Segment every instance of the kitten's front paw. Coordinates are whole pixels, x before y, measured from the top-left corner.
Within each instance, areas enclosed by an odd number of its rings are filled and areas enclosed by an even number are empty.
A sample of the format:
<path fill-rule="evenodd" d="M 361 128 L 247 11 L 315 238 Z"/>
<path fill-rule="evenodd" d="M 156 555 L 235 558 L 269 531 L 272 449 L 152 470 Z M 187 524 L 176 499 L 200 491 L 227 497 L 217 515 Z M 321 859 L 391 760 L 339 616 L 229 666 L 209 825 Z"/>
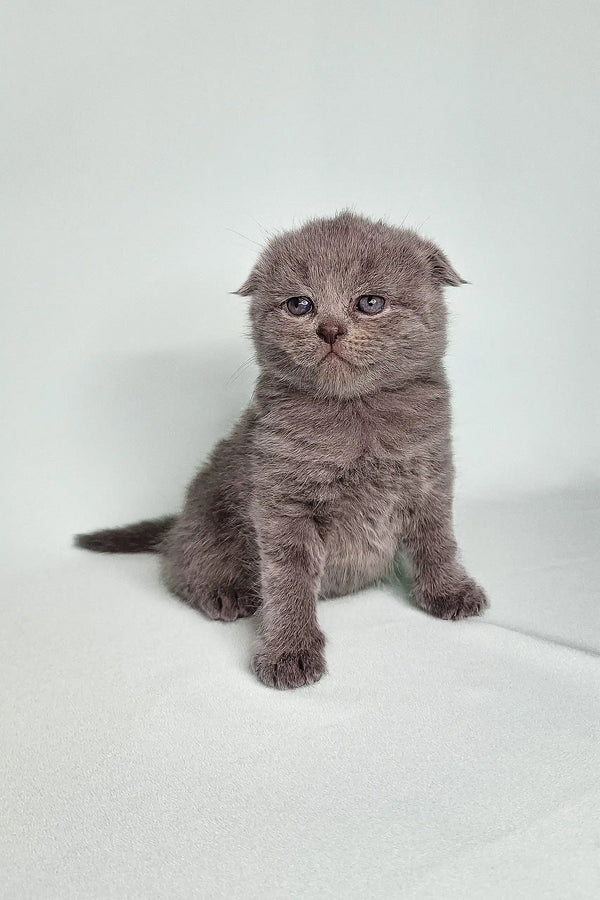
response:
<path fill-rule="evenodd" d="M 318 681 L 326 671 L 325 661 L 322 649 L 314 647 L 275 653 L 267 649 L 259 651 L 254 657 L 252 663 L 252 669 L 260 680 L 267 686 L 282 689 L 289 689 L 311 684 Z"/>
<path fill-rule="evenodd" d="M 420 606 L 432 615 L 443 619 L 452 620 L 481 615 L 489 604 L 483 589 L 472 580 L 468 581 L 452 592 L 439 596 L 422 595 L 417 598 Z"/>

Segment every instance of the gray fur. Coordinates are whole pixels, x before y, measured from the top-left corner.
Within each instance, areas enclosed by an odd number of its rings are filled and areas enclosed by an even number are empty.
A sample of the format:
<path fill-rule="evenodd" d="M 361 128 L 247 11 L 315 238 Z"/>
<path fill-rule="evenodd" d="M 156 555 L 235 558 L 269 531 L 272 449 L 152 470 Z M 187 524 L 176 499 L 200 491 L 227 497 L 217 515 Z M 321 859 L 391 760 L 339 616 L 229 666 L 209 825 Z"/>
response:
<path fill-rule="evenodd" d="M 442 294 L 443 286 L 463 283 L 441 250 L 415 233 L 345 212 L 331 219 L 315 220 L 271 240 L 238 293 L 249 298 L 254 341 L 261 370 L 253 401 L 230 436 L 220 443 L 190 486 L 184 508 L 164 537 L 161 546 L 166 582 L 177 595 L 212 618 L 230 621 L 261 608 L 260 642 L 252 667 L 264 684 L 286 689 L 317 681 L 325 671 L 324 640 L 316 615 L 316 598 L 354 592 L 391 573 L 397 553 L 403 549 L 412 563 L 414 602 L 438 618 L 455 619 L 480 614 L 487 604 L 484 593 L 459 564 L 452 522 L 453 469 L 450 430 L 449 388 L 442 361 L 446 345 L 446 309 Z M 78 538 L 80 545 L 110 551 L 131 549 L 132 526 L 122 529 L 120 547 L 116 530 Z M 386 300 L 384 311 L 371 317 L 356 311 L 355 302 L 362 295 L 378 295 Z M 312 299 L 314 312 L 298 318 L 290 314 L 284 301 L 297 295 Z M 157 531 L 150 529 L 146 550 L 156 549 Z"/>

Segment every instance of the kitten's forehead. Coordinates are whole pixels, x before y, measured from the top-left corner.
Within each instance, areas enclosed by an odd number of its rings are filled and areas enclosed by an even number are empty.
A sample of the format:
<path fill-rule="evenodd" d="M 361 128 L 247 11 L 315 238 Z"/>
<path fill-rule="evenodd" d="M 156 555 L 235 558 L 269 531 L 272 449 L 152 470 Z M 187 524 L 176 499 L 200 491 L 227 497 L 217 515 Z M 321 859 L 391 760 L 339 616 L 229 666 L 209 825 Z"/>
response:
<path fill-rule="evenodd" d="M 391 292 L 410 290 L 414 295 L 432 288 L 436 291 L 444 285 L 457 285 L 465 283 L 438 246 L 411 230 L 400 228 L 346 212 L 332 218 L 311 220 L 296 230 L 285 232 L 273 238 L 265 248 L 247 279 L 237 292 L 243 296 L 252 296 L 260 303 L 262 298 L 269 303 L 283 292 L 302 293 L 311 289 L 317 291 L 326 286 L 335 293 L 362 290 L 376 293 L 380 286 Z"/>
<path fill-rule="evenodd" d="M 272 241 L 265 252 L 271 277 L 286 281 L 290 279 L 313 286 L 337 284 L 344 287 L 354 284 L 361 284 L 373 278 L 398 278 L 418 275 L 423 268 L 424 254 L 418 237 L 411 232 L 349 214 L 343 214 L 334 218 L 311 221 L 296 231 L 287 232 Z"/>

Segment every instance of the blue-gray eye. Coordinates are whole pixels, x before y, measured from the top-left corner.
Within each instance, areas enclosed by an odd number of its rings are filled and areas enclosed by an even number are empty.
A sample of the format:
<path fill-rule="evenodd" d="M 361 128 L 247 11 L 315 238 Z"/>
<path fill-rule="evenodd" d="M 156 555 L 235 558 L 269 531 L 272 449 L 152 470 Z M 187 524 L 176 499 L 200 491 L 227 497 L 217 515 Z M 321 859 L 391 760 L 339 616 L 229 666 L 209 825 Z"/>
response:
<path fill-rule="evenodd" d="M 289 298 L 286 302 L 287 309 L 293 316 L 304 316 L 311 312 L 314 308 L 313 302 L 308 297 L 301 296 Z"/>
<path fill-rule="evenodd" d="M 368 315 L 373 315 L 381 312 L 385 306 L 385 300 L 383 297 L 375 295 L 364 295 L 359 298 L 355 307 L 362 313 Z"/>

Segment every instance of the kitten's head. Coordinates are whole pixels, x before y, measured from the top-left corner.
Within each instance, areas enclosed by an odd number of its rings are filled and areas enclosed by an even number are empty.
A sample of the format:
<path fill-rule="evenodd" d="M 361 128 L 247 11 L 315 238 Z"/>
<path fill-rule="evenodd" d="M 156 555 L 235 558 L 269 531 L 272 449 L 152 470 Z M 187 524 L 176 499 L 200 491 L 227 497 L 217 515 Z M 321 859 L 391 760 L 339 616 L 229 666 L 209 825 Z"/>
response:
<path fill-rule="evenodd" d="M 351 397 L 393 387 L 436 369 L 444 353 L 446 341 L 446 310 L 442 295 L 443 286 L 464 283 L 439 248 L 412 232 L 345 212 L 333 218 L 312 220 L 300 228 L 275 237 L 266 247 L 238 294 L 252 297 L 250 314 L 260 367 L 298 388 L 324 396 Z"/>

